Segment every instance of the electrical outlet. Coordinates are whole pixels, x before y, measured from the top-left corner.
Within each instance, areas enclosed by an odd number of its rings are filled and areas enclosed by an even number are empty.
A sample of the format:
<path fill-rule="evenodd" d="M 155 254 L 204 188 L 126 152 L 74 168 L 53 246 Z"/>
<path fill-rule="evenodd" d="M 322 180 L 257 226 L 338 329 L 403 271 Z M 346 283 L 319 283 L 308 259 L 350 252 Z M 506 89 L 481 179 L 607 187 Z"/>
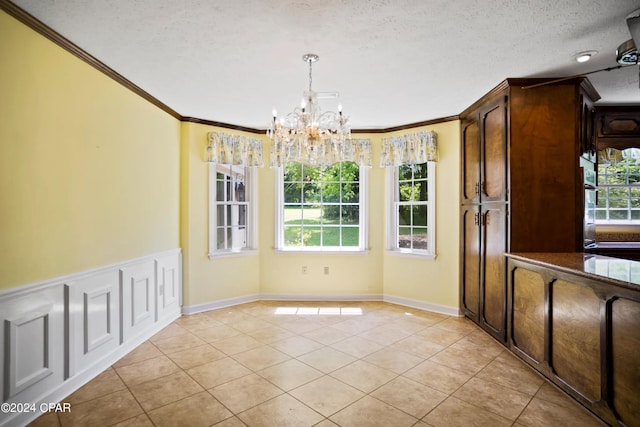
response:
<path fill-rule="evenodd" d="M 302 266 L 301 270 L 302 274 L 307 274 L 308 272 L 307 266 Z"/>
<path fill-rule="evenodd" d="M 324 268 L 324 274 L 327 275 L 329 274 L 329 268 L 330 267 L 326 266 Z"/>

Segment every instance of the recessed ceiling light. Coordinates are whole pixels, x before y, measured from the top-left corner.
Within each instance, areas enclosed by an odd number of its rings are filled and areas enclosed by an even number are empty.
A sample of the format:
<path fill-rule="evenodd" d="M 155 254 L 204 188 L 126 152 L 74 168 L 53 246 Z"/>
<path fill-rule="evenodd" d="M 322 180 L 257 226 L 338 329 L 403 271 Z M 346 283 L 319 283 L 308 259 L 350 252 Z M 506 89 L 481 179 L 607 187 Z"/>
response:
<path fill-rule="evenodd" d="M 592 51 L 586 51 L 576 54 L 575 58 L 577 62 L 586 62 L 590 60 L 592 56 L 596 55 L 599 52 L 595 51 L 591 50 Z"/>

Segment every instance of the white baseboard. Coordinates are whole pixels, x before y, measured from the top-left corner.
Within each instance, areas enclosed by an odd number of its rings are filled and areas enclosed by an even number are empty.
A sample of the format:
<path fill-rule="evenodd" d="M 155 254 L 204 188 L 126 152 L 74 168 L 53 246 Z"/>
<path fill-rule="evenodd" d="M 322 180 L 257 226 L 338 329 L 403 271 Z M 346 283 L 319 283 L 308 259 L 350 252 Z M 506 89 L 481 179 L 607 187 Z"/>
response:
<path fill-rule="evenodd" d="M 243 304 L 260 300 L 260 294 L 254 294 L 246 296 L 237 297 L 214 301 L 206 303 L 198 304 L 190 306 L 182 306 L 182 314 L 187 315 L 195 314 L 212 310 Z"/>
<path fill-rule="evenodd" d="M 382 301 L 427 311 L 458 317 L 463 316 L 458 307 L 446 306 L 407 298 L 384 294 L 305 294 L 283 293 L 261 293 L 247 296 L 232 298 L 189 306 L 182 307 L 182 313 L 188 315 L 232 306 L 257 301 L 363 301 Z"/>
<path fill-rule="evenodd" d="M 280 300 L 285 301 L 382 301 L 382 294 L 304 294 L 282 293 L 260 293 L 260 299 L 263 300 L 276 301 Z"/>
<path fill-rule="evenodd" d="M 383 298 L 383 301 L 391 303 L 432 312 L 453 316 L 460 317 L 463 315 L 458 307 L 454 307 L 431 303 L 423 301 L 417 300 L 385 294 Z"/>

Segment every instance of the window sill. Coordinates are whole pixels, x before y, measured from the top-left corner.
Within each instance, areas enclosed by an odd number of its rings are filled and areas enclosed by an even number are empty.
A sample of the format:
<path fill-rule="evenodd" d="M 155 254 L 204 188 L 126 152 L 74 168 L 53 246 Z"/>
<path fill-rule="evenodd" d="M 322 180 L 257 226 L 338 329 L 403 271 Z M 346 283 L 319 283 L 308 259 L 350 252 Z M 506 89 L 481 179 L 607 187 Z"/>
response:
<path fill-rule="evenodd" d="M 209 252 L 208 256 L 210 260 L 237 257 L 250 256 L 254 256 L 258 254 L 258 250 L 254 249 L 246 249 L 238 251 L 222 251 L 210 253 Z"/>
<path fill-rule="evenodd" d="M 390 256 L 405 258 L 412 258 L 426 260 L 435 260 L 437 257 L 437 255 L 432 253 L 424 252 L 421 253 L 417 252 L 403 251 L 395 249 L 388 249 L 384 252 Z"/>
<path fill-rule="evenodd" d="M 291 254 L 300 255 L 307 254 L 318 255 L 323 254 L 332 255 L 368 255 L 371 249 L 348 249 L 338 250 L 340 249 L 332 250 L 310 249 L 298 249 L 300 248 L 290 249 L 274 248 L 274 252 L 278 254 Z"/>

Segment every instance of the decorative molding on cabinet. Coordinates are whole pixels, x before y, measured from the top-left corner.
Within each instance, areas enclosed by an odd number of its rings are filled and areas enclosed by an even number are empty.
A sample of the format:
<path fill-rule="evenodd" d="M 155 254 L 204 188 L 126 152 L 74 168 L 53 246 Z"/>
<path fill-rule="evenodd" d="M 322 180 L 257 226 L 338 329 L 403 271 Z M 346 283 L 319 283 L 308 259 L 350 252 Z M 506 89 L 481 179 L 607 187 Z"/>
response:
<path fill-rule="evenodd" d="M 36 411 L 17 413 L 0 413 L 0 426 L 25 425 L 40 415 L 40 405 L 59 402 L 96 376 L 181 315 L 181 250 L 174 249 L 123 262 L 18 287 L 0 292 L 0 342 L 4 345 L 0 355 L 0 380 L 3 402 L 35 404 Z"/>

